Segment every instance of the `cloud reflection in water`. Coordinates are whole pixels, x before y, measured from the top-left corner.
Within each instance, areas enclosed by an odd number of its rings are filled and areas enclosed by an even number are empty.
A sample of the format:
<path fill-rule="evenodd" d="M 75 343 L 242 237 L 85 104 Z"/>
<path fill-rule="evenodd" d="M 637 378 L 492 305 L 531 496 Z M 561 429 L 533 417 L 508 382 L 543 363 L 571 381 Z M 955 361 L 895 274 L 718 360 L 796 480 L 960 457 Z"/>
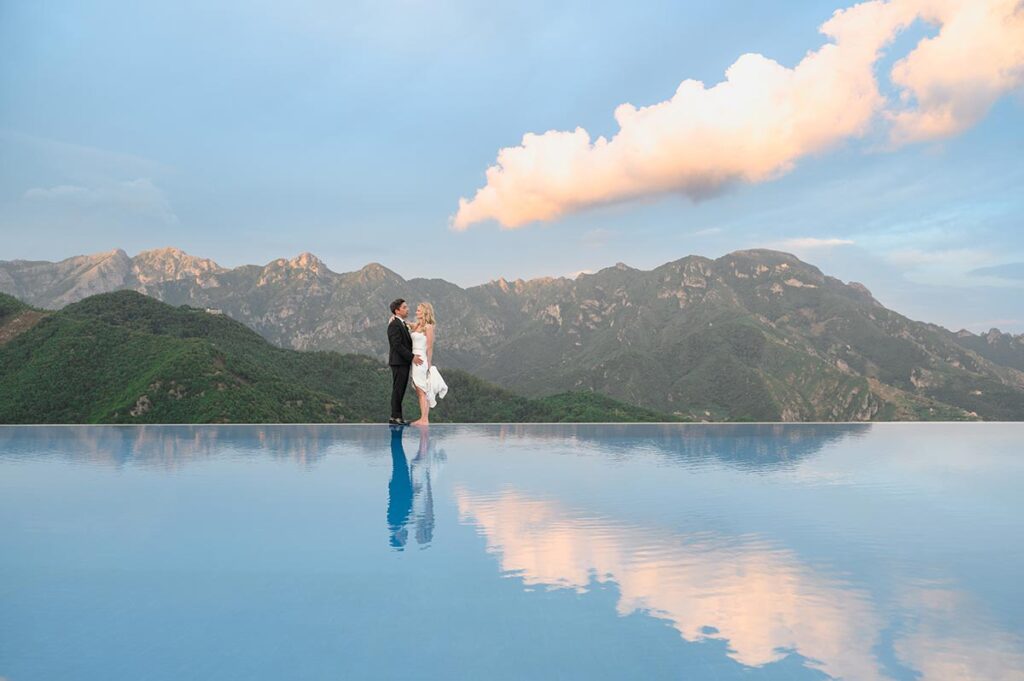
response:
<path fill-rule="evenodd" d="M 617 583 L 620 594 L 617 610 L 622 617 L 638 610 L 668 620 L 687 642 L 713 638 L 728 641 L 730 657 L 748 667 L 759 667 L 781 660 L 793 651 L 807 659 L 807 665 L 834 678 L 874 680 L 892 678 L 879 658 L 880 633 L 895 616 L 908 621 L 907 630 L 893 644 L 898 661 L 921 673 L 921 679 L 1024 679 L 1024 645 L 1019 636 L 993 628 L 962 593 L 930 585 L 910 585 L 893 612 L 887 612 L 866 589 L 804 562 L 794 552 L 753 535 L 726 537 L 712 533 L 680 534 L 626 524 L 564 508 L 558 501 L 534 499 L 523 493 L 507 489 L 496 495 L 478 495 L 459 487 L 455 492 L 461 521 L 474 524 L 486 540 L 489 551 L 498 555 L 504 574 L 521 579 L 525 585 L 572 589 L 584 593 L 593 581 Z"/>

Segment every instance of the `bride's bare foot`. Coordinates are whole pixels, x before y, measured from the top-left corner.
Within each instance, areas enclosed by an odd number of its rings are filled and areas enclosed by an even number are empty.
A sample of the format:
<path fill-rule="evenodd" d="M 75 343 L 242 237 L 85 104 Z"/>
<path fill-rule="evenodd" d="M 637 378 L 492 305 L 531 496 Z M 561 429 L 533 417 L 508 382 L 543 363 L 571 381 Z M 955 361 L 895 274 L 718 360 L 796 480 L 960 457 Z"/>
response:
<path fill-rule="evenodd" d="M 410 425 L 415 426 L 429 426 L 429 421 L 426 421 L 421 419 L 417 419 L 417 420 L 410 422 Z"/>

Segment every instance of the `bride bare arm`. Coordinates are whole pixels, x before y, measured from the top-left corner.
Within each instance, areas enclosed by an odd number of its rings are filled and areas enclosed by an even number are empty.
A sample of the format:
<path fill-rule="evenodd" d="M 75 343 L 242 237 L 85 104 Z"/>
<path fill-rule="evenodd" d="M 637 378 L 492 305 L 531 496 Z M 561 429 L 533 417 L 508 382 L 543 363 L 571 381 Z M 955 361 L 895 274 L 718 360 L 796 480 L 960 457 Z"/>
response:
<path fill-rule="evenodd" d="M 434 342 L 434 324 L 426 325 L 425 332 L 427 343 L 427 358 L 428 370 L 432 363 L 432 353 Z"/>

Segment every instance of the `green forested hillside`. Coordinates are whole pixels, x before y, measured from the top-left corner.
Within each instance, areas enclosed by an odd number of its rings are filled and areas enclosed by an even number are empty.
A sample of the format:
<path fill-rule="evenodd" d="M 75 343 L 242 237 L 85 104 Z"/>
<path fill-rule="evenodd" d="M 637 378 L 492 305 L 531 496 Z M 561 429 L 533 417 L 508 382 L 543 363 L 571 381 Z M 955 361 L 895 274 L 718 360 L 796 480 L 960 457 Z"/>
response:
<path fill-rule="evenodd" d="M 0 345 L 0 423 L 37 423 L 383 422 L 387 419 L 391 377 L 389 368 L 369 357 L 328 352 L 302 352 L 275 347 L 242 324 L 226 316 L 184 306 L 174 307 L 129 290 L 92 296 L 39 318 L 35 325 Z M 451 392 L 430 415 L 433 422 L 667 420 L 662 415 L 588 393 L 565 394 L 543 400 L 531 400 L 497 388 L 460 370 L 444 371 Z M 0 322 L 26 308 L 18 301 L 6 295 L 0 301 Z M 404 410 L 408 419 L 419 414 L 410 389 Z"/>
<path fill-rule="evenodd" d="M 28 309 L 28 306 L 11 296 L 0 292 L 0 324 L 8 318 L 23 310 Z"/>

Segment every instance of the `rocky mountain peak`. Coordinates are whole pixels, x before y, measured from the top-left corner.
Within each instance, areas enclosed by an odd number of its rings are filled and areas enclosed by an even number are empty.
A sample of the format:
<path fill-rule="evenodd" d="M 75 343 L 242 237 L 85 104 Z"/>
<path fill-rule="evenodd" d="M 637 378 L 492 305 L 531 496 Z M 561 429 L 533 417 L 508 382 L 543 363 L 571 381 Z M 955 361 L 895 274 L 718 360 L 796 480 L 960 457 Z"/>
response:
<path fill-rule="evenodd" d="M 297 256 L 287 261 L 287 265 L 292 268 L 309 270 L 316 273 L 329 272 L 329 270 L 323 262 L 316 256 L 309 252 L 302 252 Z"/>
<path fill-rule="evenodd" d="M 216 267 L 220 268 L 215 262 L 209 259 L 193 256 L 180 249 L 173 247 L 162 247 L 164 248 L 151 249 L 139 252 L 133 259 L 133 261 L 140 262 L 179 262 L 202 263 L 209 263 Z"/>
<path fill-rule="evenodd" d="M 851 281 L 847 285 L 851 288 L 867 296 L 873 297 L 870 291 L 866 286 L 859 282 Z"/>
<path fill-rule="evenodd" d="M 985 335 L 985 339 L 988 343 L 992 344 L 998 342 L 1003 339 L 1004 334 L 1002 333 L 1000 329 L 992 327 Z"/>
<path fill-rule="evenodd" d="M 139 253 L 140 256 L 147 255 L 155 257 L 163 257 L 170 256 L 175 257 L 188 256 L 185 252 L 175 247 L 168 246 L 160 248 L 146 250 Z"/>
<path fill-rule="evenodd" d="M 202 284 L 216 275 L 228 271 L 212 260 L 193 256 L 175 247 L 166 247 L 139 252 L 135 257 L 130 259 L 132 273 L 139 283 L 144 286 L 164 281 L 174 281 L 182 279 L 193 279 Z"/>
<path fill-rule="evenodd" d="M 305 286 L 315 281 L 334 278 L 339 276 L 330 270 L 321 260 L 311 253 L 303 252 L 290 259 L 278 258 L 263 266 L 255 284 L 260 287 L 269 285 L 280 284 L 284 285 L 290 281 L 306 282 Z"/>
<path fill-rule="evenodd" d="M 1002 332 L 999 328 L 993 327 L 983 336 L 987 343 L 992 344 L 998 343 L 1019 344 L 1024 340 L 1024 334 L 1018 334 L 1016 335 L 1011 332 Z"/>
<path fill-rule="evenodd" d="M 33 289 L 46 289 L 47 269 L 56 284 L 51 305 L 57 308 L 90 295 L 122 287 L 129 283 L 131 275 L 131 260 L 123 250 L 118 248 L 110 251 L 91 255 L 72 257 L 51 265 L 47 263 L 33 263 L 29 286 Z"/>
<path fill-rule="evenodd" d="M 510 281 L 503 277 L 500 277 L 496 280 L 491 280 L 490 284 L 498 287 L 502 292 L 507 293 L 512 292 L 517 293 L 521 292 L 525 289 L 527 282 L 521 278 Z M 541 283 L 553 281 L 555 279 L 548 277 L 543 277 L 530 281 Z"/>
<path fill-rule="evenodd" d="M 364 266 L 356 272 L 347 276 L 354 276 L 355 280 L 361 283 L 390 281 L 399 282 L 405 281 L 401 276 L 388 268 L 377 262 L 371 262 Z"/>
<path fill-rule="evenodd" d="M 852 289 L 876 306 L 881 306 L 881 304 L 875 299 L 870 291 L 866 286 L 859 282 L 852 281 L 847 284 L 847 286 Z"/>
<path fill-rule="evenodd" d="M 770 281 L 777 292 L 787 288 L 817 288 L 826 284 L 826 276 L 816 267 L 803 261 L 789 253 L 768 249 L 749 249 L 732 252 L 715 260 L 716 269 L 730 275 L 735 279 L 746 279 L 752 281 Z"/>
<path fill-rule="evenodd" d="M 1024 334 L 1016 335 L 1002 331 L 997 328 L 991 328 L 986 332 L 975 334 L 965 329 L 951 335 L 960 345 L 980 354 L 984 358 L 1014 369 L 1020 372 L 1024 372 Z M 1016 384 L 1024 386 L 1024 375 L 1015 379 Z"/>
<path fill-rule="evenodd" d="M 717 260 L 724 260 L 730 258 L 748 258 L 762 261 L 783 262 L 794 264 L 807 265 L 794 255 L 787 252 L 763 248 L 756 248 L 752 249 L 744 249 L 731 252 Z"/>

